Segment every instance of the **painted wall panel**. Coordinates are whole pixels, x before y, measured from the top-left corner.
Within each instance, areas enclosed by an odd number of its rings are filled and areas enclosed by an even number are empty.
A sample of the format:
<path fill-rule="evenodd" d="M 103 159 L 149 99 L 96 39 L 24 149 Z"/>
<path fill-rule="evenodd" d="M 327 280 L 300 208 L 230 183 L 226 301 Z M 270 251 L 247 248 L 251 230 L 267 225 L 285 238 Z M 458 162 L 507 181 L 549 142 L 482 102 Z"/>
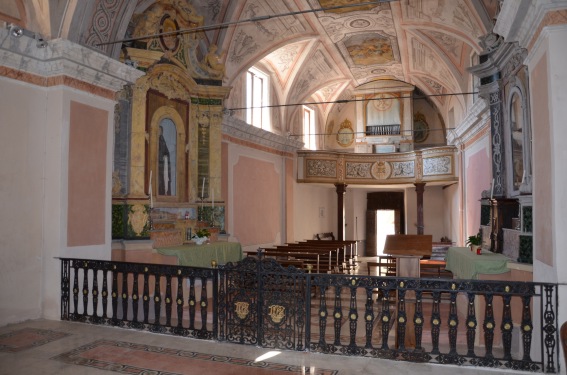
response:
<path fill-rule="evenodd" d="M 274 243 L 279 232 L 281 212 L 280 201 L 281 188 L 280 181 L 281 176 L 276 170 L 273 163 L 244 156 L 241 156 L 234 167 L 233 179 L 234 234 L 244 246 L 255 244 Z"/>
<path fill-rule="evenodd" d="M 68 220 L 67 245 L 71 247 L 104 244 L 105 240 L 105 211 L 107 132 L 108 112 L 91 106 L 72 101 L 70 105 L 68 192 Z"/>

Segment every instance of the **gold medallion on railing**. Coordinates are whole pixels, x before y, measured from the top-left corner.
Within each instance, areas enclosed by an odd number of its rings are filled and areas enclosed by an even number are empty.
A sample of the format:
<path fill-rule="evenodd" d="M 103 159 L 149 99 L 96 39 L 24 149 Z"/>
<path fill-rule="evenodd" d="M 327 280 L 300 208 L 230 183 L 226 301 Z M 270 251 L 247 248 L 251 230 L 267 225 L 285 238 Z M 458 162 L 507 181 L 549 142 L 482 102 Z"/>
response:
<path fill-rule="evenodd" d="M 371 168 L 371 175 L 376 179 L 386 179 L 390 176 L 391 172 L 391 167 L 390 163 L 382 161 L 377 161 L 379 162 L 374 163 Z"/>
<path fill-rule="evenodd" d="M 280 305 L 272 305 L 268 308 L 269 310 L 268 315 L 269 315 L 274 323 L 278 324 L 282 321 L 285 316 L 285 307 Z"/>
<path fill-rule="evenodd" d="M 249 303 L 245 302 L 235 302 L 235 311 L 237 315 L 240 319 L 245 319 L 249 313 Z"/>

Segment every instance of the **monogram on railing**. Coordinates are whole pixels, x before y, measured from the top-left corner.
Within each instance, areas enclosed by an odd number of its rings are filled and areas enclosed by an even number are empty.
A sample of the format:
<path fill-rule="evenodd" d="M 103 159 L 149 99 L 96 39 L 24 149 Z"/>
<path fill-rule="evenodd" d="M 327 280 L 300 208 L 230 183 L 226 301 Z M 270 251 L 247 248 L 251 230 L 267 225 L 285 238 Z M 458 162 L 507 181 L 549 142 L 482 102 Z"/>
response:
<path fill-rule="evenodd" d="M 286 350 L 306 350 L 328 354 L 382 358 L 428 363 L 464 365 L 553 373 L 558 372 L 559 359 L 557 309 L 557 284 L 544 283 L 383 277 L 341 274 L 307 273 L 293 267 L 284 268 L 272 259 L 259 260 L 248 256 L 243 261 L 210 269 L 163 265 L 62 258 L 61 289 L 61 319 L 97 324 L 117 326 L 203 339 L 239 343 Z"/>

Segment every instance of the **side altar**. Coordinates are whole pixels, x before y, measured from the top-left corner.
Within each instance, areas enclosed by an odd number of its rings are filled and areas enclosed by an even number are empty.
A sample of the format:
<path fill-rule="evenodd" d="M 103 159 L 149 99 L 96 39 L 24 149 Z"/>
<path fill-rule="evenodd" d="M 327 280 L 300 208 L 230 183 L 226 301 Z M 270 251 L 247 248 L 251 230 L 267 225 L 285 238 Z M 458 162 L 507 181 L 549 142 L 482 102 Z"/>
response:
<path fill-rule="evenodd" d="M 222 123 L 224 101 L 230 93 L 230 87 L 223 86 L 224 70 L 223 55 L 214 44 L 209 44 L 203 32 L 188 33 L 174 32 L 204 26 L 204 20 L 189 3 L 176 0 L 159 0 L 133 17 L 133 23 L 126 36 L 135 40 L 122 45 L 121 61 L 146 73 L 132 85 L 125 87 L 118 95 L 115 110 L 115 141 L 112 198 L 112 240 L 135 241 L 151 239 L 157 247 L 181 245 L 189 239 L 193 230 L 204 226 L 214 228 L 221 234 L 224 230 L 224 202 L 226 192 L 222 191 L 221 153 Z M 168 36 L 154 36 L 166 31 Z"/>

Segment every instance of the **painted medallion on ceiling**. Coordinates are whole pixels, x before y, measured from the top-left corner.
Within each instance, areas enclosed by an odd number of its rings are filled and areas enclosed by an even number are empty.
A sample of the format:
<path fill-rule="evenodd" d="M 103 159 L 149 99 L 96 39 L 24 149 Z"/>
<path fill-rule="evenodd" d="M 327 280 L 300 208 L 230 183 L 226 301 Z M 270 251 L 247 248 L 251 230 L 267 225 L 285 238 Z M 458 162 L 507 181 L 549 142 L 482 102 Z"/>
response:
<path fill-rule="evenodd" d="M 319 5 L 320 3 L 321 8 L 331 8 L 336 7 L 347 6 L 356 4 L 364 2 L 369 2 L 366 0 L 319 0 Z M 344 13 L 348 12 L 369 10 L 377 6 L 374 4 L 370 4 L 372 5 L 367 5 L 347 7 L 330 10 L 328 12 L 339 13 Z"/>
<path fill-rule="evenodd" d="M 378 33 L 365 33 L 361 34 L 355 34 L 344 39 L 344 44 L 354 65 L 363 65 L 363 66 L 379 64 L 387 64 L 396 61 L 391 39 Z"/>

